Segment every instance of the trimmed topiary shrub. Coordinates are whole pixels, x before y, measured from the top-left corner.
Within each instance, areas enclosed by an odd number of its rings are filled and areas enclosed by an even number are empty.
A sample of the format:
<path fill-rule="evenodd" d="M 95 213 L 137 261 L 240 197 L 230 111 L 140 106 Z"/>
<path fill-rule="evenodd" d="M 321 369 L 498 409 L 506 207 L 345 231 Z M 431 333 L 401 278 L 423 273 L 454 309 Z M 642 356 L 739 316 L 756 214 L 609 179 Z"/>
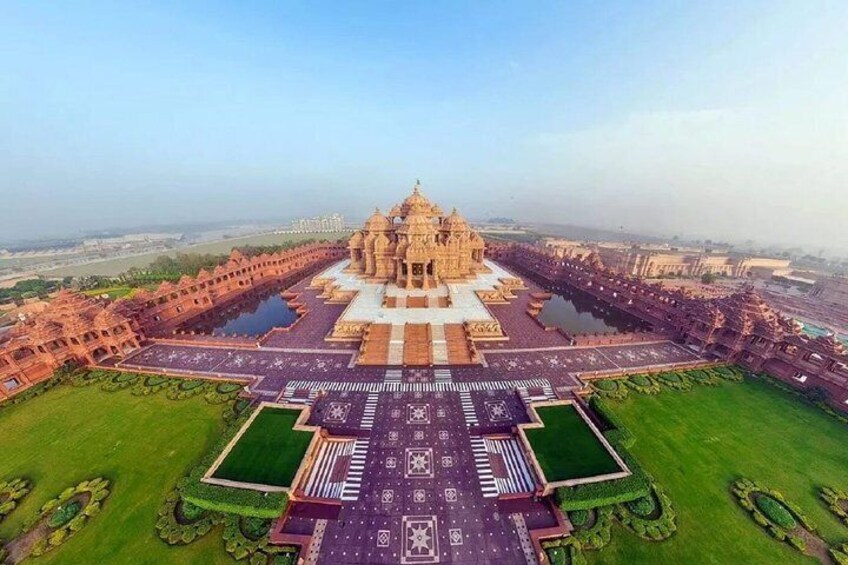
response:
<path fill-rule="evenodd" d="M 843 522 L 848 527 L 848 494 L 841 490 L 831 488 L 826 486 L 821 488 L 820 493 L 820 497 L 825 503 L 833 514 Z"/>
<path fill-rule="evenodd" d="M 618 504 L 615 509 L 615 515 L 622 525 L 644 539 L 655 541 L 660 541 L 669 538 L 676 530 L 676 516 L 669 498 L 657 484 L 652 484 L 652 491 L 650 495 L 625 504 Z"/>
<path fill-rule="evenodd" d="M 628 393 L 628 388 L 623 385 L 618 379 L 594 379 L 590 384 L 595 391 L 602 396 L 617 399 L 623 399 L 627 397 Z"/>
<path fill-rule="evenodd" d="M 662 373 L 657 376 L 658 381 L 662 384 L 676 390 L 683 391 L 690 390 L 692 386 L 691 382 L 685 374 L 676 372 L 669 372 L 665 373 Z"/>
<path fill-rule="evenodd" d="M 52 528 L 59 528 L 69 522 L 81 512 L 82 504 L 80 500 L 75 500 L 60 506 L 50 515 L 47 521 L 48 526 Z"/>
<path fill-rule="evenodd" d="M 207 511 L 181 499 L 179 493 L 175 490 L 168 494 L 165 501 L 158 511 L 159 516 L 155 527 L 160 538 L 170 545 L 183 545 L 191 543 L 210 532 L 214 526 L 223 523 L 225 517 L 221 514 Z"/>
<path fill-rule="evenodd" d="M 628 502 L 627 505 L 628 509 L 635 514 L 644 517 L 650 516 L 656 510 L 656 505 L 653 496 L 647 496 Z"/>
<path fill-rule="evenodd" d="M 574 510 L 568 513 L 568 517 L 573 526 L 578 527 L 584 526 L 588 522 L 589 516 L 589 510 L 579 509 L 578 510 Z"/>
<path fill-rule="evenodd" d="M 785 541 L 800 551 L 804 551 L 806 544 L 805 540 L 794 533 L 799 526 L 811 534 L 815 532 L 816 528 L 799 508 L 786 501 L 780 493 L 766 488 L 751 480 L 743 478 L 735 481 L 731 486 L 731 491 L 741 506 L 751 514 L 753 520 L 767 531 L 771 536 L 780 541 Z"/>
<path fill-rule="evenodd" d="M 644 394 L 658 394 L 661 390 L 660 385 L 650 376 L 642 374 L 630 375 L 627 380 L 623 381 L 628 387 L 637 392 Z"/>
<path fill-rule="evenodd" d="M 43 523 L 48 529 L 44 537 L 35 540 L 30 550 L 30 555 L 39 556 L 59 546 L 85 526 L 88 521 L 100 511 L 102 501 L 109 496 L 109 481 L 102 478 L 95 478 L 64 490 L 59 496 L 49 501 L 42 506 L 40 516 L 25 523 L 22 534 L 26 534 Z"/>
<path fill-rule="evenodd" d="M 178 379 L 176 385 L 169 389 L 167 395 L 169 399 L 176 400 L 181 400 L 190 398 L 204 393 L 208 391 L 208 383 L 202 380 L 194 380 Z"/>
<path fill-rule="evenodd" d="M 770 521 L 787 530 L 792 530 L 797 526 L 797 522 L 787 508 L 780 502 L 768 495 L 760 495 L 755 498 L 755 502 L 757 507 Z"/>
<path fill-rule="evenodd" d="M 280 555 L 289 555 L 296 557 L 298 549 L 288 546 L 277 546 L 269 543 L 267 531 L 257 539 L 252 539 L 244 534 L 242 523 L 243 519 L 231 515 L 226 517 L 223 537 L 225 544 L 225 550 L 236 560 L 250 559 L 250 563 L 266 563 Z"/>
<path fill-rule="evenodd" d="M 18 502 L 30 492 L 30 484 L 27 480 L 20 478 L 16 478 L 8 481 L 0 481 L 0 521 L 17 507 Z"/>
<path fill-rule="evenodd" d="M 577 529 L 572 532 L 573 537 L 580 542 L 581 548 L 588 550 L 596 550 L 601 548 L 608 544 L 611 538 L 611 530 L 613 515 L 613 507 L 608 506 L 595 509 L 596 518 L 595 522 L 589 529 Z"/>
<path fill-rule="evenodd" d="M 137 382 L 141 380 L 141 376 L 134 373 L 113 373 L 111 378 L 103 380 L 100 389 L 106 392 L 113 392 L 127 388 L 133 385 Z"/>

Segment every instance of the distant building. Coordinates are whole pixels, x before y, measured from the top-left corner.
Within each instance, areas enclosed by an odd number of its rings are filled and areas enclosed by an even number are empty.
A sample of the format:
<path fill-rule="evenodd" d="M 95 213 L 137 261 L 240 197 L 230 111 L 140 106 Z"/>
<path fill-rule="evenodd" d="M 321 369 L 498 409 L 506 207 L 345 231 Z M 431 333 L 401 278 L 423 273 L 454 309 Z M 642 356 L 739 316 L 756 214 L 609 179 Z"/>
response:
<path fill-rule="evenodd" d="M 339 232 L 345 230 L 345 224 L 344 217 L 340 214 L 333 214 L 329 215 L 308 218 L 304 218 L 296 219 L 292 224 L 292 231 L 295 233 L 316 233 Z"/>
<path fill-rule="evenodd" d="M 848 277 L 841 275 L 835 275 L 828 277 L 823 277 L 817 280 L 809 295 L 818 299 L 826 303 L 835 304 L 848 307 Z"/>
<path fill-rule="evenodd" d="M 553 248 L 558 256 L 564 258 L 582 258 L 594 253 L 604 266 L 620 274 L 649 278 L 664 276 L 699 277 L 705 274 L 712 274 L 736 278 L 752 277 L 765 279 L 780 271 L 786 270 L 791 262 L 787 259 L 780 259 L 739 255 L 726 252 L 692 247 L 674 247 L 659 245 L 648 245 L 636 246 L 619 243 L 594 242 L 588 243 L 557 239 L 548 239 L 545 246 Z"/>

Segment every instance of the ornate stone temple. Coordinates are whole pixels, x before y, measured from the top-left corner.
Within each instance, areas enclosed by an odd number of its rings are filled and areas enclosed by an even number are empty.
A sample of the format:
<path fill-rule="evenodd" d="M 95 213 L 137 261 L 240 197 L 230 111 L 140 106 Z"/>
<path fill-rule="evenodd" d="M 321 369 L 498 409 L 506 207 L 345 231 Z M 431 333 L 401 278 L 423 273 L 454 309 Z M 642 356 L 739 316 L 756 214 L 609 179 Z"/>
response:
<path fill-rule="evenodd" d="M 434 287 L 443 281 L 457 281 L 472 278 L 479 272 L 487 270 L 483 263 L 485 245 L 483 240 L 455 210 L 446 216 L 439 207 L 431 203 L 420 191 L 420 186 L 417 182 L 412 193 L 399 205 L 393 206 L 388 215 L 382 215 L 378 208 L 366 222 L 363 229 L 355 233 L 349 240 L 350 261 L 349 270 L 374 280 L 393 282 L 401 287 L 426 289 Z"/>

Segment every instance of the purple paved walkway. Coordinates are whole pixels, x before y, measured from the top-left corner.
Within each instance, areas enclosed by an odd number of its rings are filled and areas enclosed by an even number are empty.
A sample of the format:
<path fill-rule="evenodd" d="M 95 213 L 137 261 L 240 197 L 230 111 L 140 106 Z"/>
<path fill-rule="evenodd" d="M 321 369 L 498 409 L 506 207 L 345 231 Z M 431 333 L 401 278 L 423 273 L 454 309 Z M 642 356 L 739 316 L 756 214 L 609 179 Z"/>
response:
<path fill-rule="evenodd" d="M 352 436 L 368 445 L 360 489 L 344 500 L 340 509 L 328 520 L 318 560 L 332 565 L 397 563 L 526 564 L 511 514 L 520 514 L 530 529 L 552 527 L 557 523 L 547 503 L 529 498 L 507 501 L 486 497 L 472 443 L 479 434 L 508 433 L 515 424 L 529 420 L 520 393 L 547 394 L 579 387 L 578 374 L 599 371 L 640 371 L 644 368 L 698 360 L 694 354 L 670 342 L 586 348 L 569 347 L 561 334 L 544 331 L 525 311 L 530 291 L 523 291 L 512 304 L 491 307 L 512 340 L 483 347 L 486 366 L 407 368 L 387 374 L 385 367 L 352 367 L 355 344 L 335 346 L 323 341 L 344 305 L 325 305 L 303 281 L 294 287 L 311 312 L 290 331 L 273 335 L 261 349 L 216 348 L 193 345 L 154 344 L 134 354 L 119 365 L 129 369 L 166 371 L 170 373 L 253 378 L 250 389 L 266 401 L 289 397 L 310 398 L 309 391 L 326 390 L 326 394 L 315 398 L 309 423 L 324 426 L 331 434 Z M 318 517 L 309 505 L 293 510 L 284 531 L 304 535 L 311 533 Z"/>

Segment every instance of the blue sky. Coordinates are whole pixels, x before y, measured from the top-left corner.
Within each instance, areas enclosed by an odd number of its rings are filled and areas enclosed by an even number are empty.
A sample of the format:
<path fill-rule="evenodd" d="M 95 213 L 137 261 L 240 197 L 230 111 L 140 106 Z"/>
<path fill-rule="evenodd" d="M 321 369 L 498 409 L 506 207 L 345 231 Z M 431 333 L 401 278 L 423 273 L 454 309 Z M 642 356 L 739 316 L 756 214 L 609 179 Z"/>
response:
<path fill-rule="evenodd" d="M 842 225 L 848 204 L 848 6 L 847 2 L 739 2 L 420 2 L 274 2 L 192 3 L 7 2 L 0 4 L 0 189 L 5 210 L 0 238 L 66 233 L 72 229 L 184 221 L 280 217 L 336 211 L 355 216 L 396 202 L 419 177 L 427 194 L 447 208 L 455 205 L 472 218 L 492 215 L 689 236 L 803 243 L 810 246 L 848 248 Z"/>

